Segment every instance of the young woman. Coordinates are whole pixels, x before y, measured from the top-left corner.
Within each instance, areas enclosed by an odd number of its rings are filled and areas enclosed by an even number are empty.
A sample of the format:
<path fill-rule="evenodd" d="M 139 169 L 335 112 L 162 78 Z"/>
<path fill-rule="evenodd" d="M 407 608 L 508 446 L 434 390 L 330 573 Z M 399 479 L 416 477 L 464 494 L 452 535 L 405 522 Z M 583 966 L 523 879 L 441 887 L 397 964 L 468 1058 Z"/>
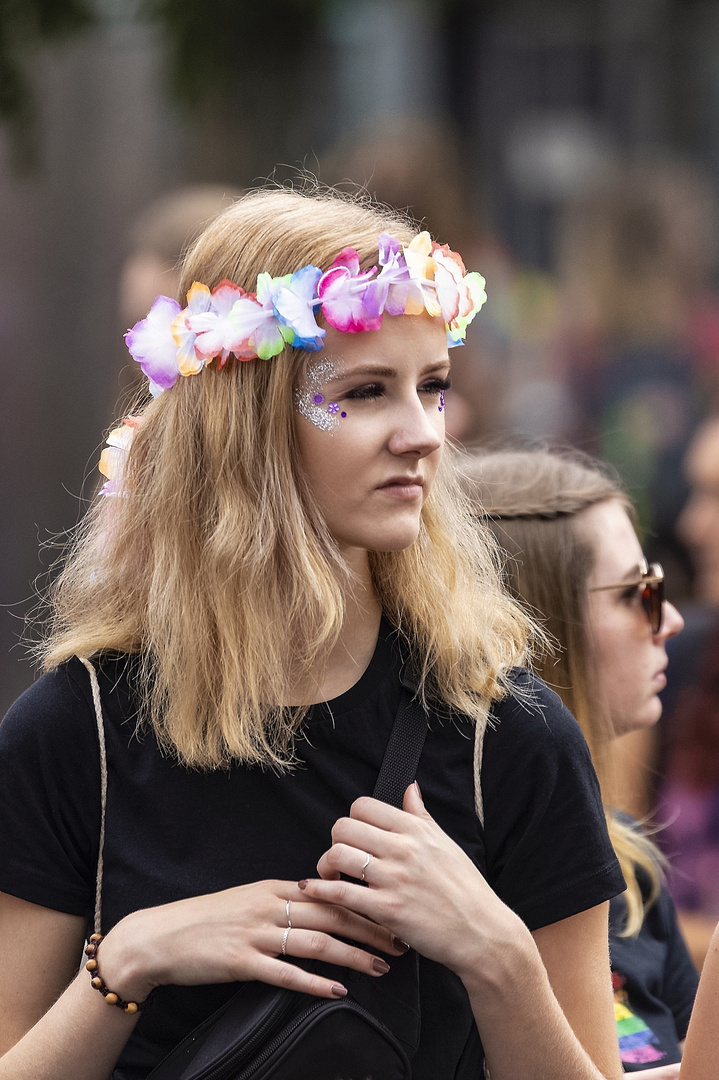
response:
<path fill-rule="evenodd" d="M 444 395 L 449 385 L 448 345 L 458 342 L 483 299 L 483 282 L 452 252 L 378 210 L 334 197 L 273 190 L 243 198 L 207 228 L 184 260 L 179 303 L 163 296 L 126 338 L 156 396 L 112 434 L 101 465 L 109 480 L 82 529 L 53 595 L 53 620 L 44 648 L 46 674 L 15 704 L 0 729 L 0 1079 L 141 1080 L 188 1031 L 236 991 L 236 983 L 258 981 L 325 998 L 372 992 L 382 1020 L 388 967 L 410 946 L 418 952 L 421 1028 L 405 1039 L 415 1080 L 479 1075 L 483 1050 L 494 1078 L 614 1079 L 621 1074 L 614 1035 L 607 951 L 607 901 L 623 888 L 586 747 L 575 723 L 554 695 L 521 671 L 531 625 L 500 585 L 491 536 L 472 522 L 444 442 Z M 370 798 L 399 703 L 403 668 L 415 669 L 430 719 L 425 749 L 401 810 Z M 76 966 L 94 906 L 100 829 L 104 828 L 100 943 L 91 975 Z M 487 700 L 497 720 L 484 739 L 483 829 L 475 811 L 473 737 Z M 98 742 L 90 674 L 80 657 L 93 659 L 107 743 L 107 797 L 103 823 Z M 335 974 L 305 968 L 301 960 L 328 962 Z M 116 999 L 145 1010 L 107 1007 Z"/>
<path fill-rule="evenodd" d="M 597 462 L 575 455 L 536 450 L 476 454 L 467 468 L 467 490 L 487 515 L 497 539 L 510 556 L 507 567 L 511 591 L 542 619 L 559 646 L 556 655 L 546 656 L 538 669 L 577 717 L 589 743 L 603 787 L 610 834 L 627 882 L 627 891 L 610 902 L 610 949 L 620 1050 L 624 1070 L 660 1080 L 671 1080 L 679 1074 L 680 1042 L 685 1038 L 698 978 L 679 932 L 671 899 L 662 884 L 656 847 L 630 818 L 612 813 L 611 743 L 616 737 L 654 725 L 662 712 L 658 695 L 666 683 L 666 641 L 682 629 L 681 615 L 663 597 L 663 576 L 660 566 L 647 567 L 634 529 L 631 503 L 613 478 Z"/>

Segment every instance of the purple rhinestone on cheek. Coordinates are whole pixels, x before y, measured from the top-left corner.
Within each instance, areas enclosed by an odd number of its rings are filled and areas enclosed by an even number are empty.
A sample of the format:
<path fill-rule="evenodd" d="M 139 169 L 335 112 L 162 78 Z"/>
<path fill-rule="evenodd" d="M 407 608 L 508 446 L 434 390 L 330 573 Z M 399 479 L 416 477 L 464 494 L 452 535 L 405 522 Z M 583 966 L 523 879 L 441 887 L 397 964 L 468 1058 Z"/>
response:
<path fill-rule="evenodd" d="M 341 416 L 342 418 L 346 418 L 347 414 L 344 410 L 342 413 L 341 411 Z"/>
<path fill-rule="evenodd" d="M 445 407 L 444 390 L 440 391 L 439 400 L 438 411 L 443 412 Z"/>
<path fill-rule="evenodd" d="M 313 403 L 317 405 L 323 404 L 325 400 L 323 393 L 314 393 L 312 399 Z"/>
<path fill-rule="evenodd" d="M 328 405 L 327 409 L 328 413 L 334 415 L 339 412 L 339 406 L 337 402 L 333 402 Z"/>

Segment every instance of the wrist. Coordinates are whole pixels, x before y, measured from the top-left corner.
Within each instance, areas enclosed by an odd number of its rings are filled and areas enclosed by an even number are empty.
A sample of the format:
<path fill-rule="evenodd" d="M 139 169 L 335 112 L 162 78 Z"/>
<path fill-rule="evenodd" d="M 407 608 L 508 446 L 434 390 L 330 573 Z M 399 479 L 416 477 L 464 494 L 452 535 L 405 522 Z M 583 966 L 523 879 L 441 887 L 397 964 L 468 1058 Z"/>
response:
<path fill-rule="evenodd" d="M 142 934 L 138 932 L 137 921 L 133 914 L 119 922 L 102 940 L 101 946 L 97 949 L 98 972 L 105 986 L 122 1000 L 142 1004 L 159 982 L 148 963 L 152 955 L 151 951 L 143 942 Z"/>
<path fill-rule="evenodd" d="M 543 970 L 543 966 L 535 943 L 528 929 L 518 916 L 508 911 L 511 917 L 504 920 L 502 926 L 493 928 L 493 933 L 488 937 L 486 933 L 478 933 L 475 940 L 468 942 L 463 957 L 461 969 L 456 971 L 471 997 L 474 993 L 503 997 L 512 992 L 515 985 L 527 981 L 528 974 L 535 968 Z"/>

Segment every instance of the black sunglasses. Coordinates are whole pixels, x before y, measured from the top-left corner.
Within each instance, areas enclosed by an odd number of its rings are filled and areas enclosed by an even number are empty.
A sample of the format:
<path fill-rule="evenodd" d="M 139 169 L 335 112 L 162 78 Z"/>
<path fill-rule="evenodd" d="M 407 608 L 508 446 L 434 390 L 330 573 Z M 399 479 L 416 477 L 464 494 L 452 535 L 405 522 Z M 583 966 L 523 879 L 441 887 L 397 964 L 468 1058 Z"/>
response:
<path fill-rule="evenodd" d="M 640 568 L 640 575 L 636 581 L 630 580 L 616 584 L 596 587 L 588 591 L 602 591 L 620 588 L 627 588 L 633 585 L 641 586 L 641 602 L 648 619 L 653 635 L 657 635 L 661 630 L 663 618 L 663 606 L 665 598 L 665 585 L 664 572 L 660 564 L 656 563 L 649 565 L 644 561 Z"/>

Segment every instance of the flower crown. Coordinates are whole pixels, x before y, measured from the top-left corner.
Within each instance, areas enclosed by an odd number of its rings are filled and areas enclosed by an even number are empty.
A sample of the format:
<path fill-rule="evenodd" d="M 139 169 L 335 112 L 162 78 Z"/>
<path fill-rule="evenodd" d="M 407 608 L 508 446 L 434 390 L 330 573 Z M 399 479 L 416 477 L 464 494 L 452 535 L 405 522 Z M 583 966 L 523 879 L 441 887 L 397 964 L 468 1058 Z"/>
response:
<path fill-rule="evenodd" d="M 450 347 L 462 344 L 467 327 L 486 301 L 485 280 L 479 273 L 466 273 L 462 258 L 447 246 L 433 242 L 428 232 L 421 232 L 406 246 L 387 233 L 379 235 L 379 266 L 361 272 L 359 253 L 352 247 L 343 249 L 325 273 L 310 263 L 291 275 L 273 278 L 267 272 L 258 275 L 255 293 L 249 293 L 225 278 L 212 290 L 196 281 L 188 291 L 186 308 L 167 296 L 157 296 L 147 317 L 124 336 L 130 352 L 148 378 L 153 397 L 173 386 L 179 376 L 195 375 L 216 358 L 221 368 L 232 354 L 239 360 L 268 359 L 280 353 L 286 345 L 313 351 L 322 350 L 325 331 L 315 320 L 320 310 L 327 324 L 344 333 L 379 330 L 384 312 L 391 315 L 426 313 L 444 318 Z"/>
<path fill-rule="evenodd" d="M 486 301 L 485 280 L 479 273 L 466 273 L 462 258 L 447 246 L 433 242 L 428 232 L 421 232 L 406 246 L 386 232 L 378 240 L 380 267 L 361 272 L 359 253 L 351 247 L 343 249 L 325 273 L 310 263 L 293 274 L 275 278 L 264 272 L 257 277 L 256 292 L 250 294 L 225 278 L 212 290 L 197 281 L 190 288 L 185 309 L 168 296 L 157 296 L 147 316 L 124 335 L 129 350 L 147 377 L 153 397 L 172 387 L 179 376 L 196 375 L 217 357 L 220 369 L 232 354 L 239 360 L 270 359 L 287 345 L 312 351 L 322 350 L 325 331 L 315 320 L 319 309 L 328 325 L 347 333 L 381 329 L 383 314 L 427 314 L 444 317 L 449 347 L 463 344 L 467 327 Z M 143 416 L 129 416 L 110 433 L 98 467 L 107 479 L 101 494 L 119 495 L 126 458 L 136 430 L 142 422 Z"/>

